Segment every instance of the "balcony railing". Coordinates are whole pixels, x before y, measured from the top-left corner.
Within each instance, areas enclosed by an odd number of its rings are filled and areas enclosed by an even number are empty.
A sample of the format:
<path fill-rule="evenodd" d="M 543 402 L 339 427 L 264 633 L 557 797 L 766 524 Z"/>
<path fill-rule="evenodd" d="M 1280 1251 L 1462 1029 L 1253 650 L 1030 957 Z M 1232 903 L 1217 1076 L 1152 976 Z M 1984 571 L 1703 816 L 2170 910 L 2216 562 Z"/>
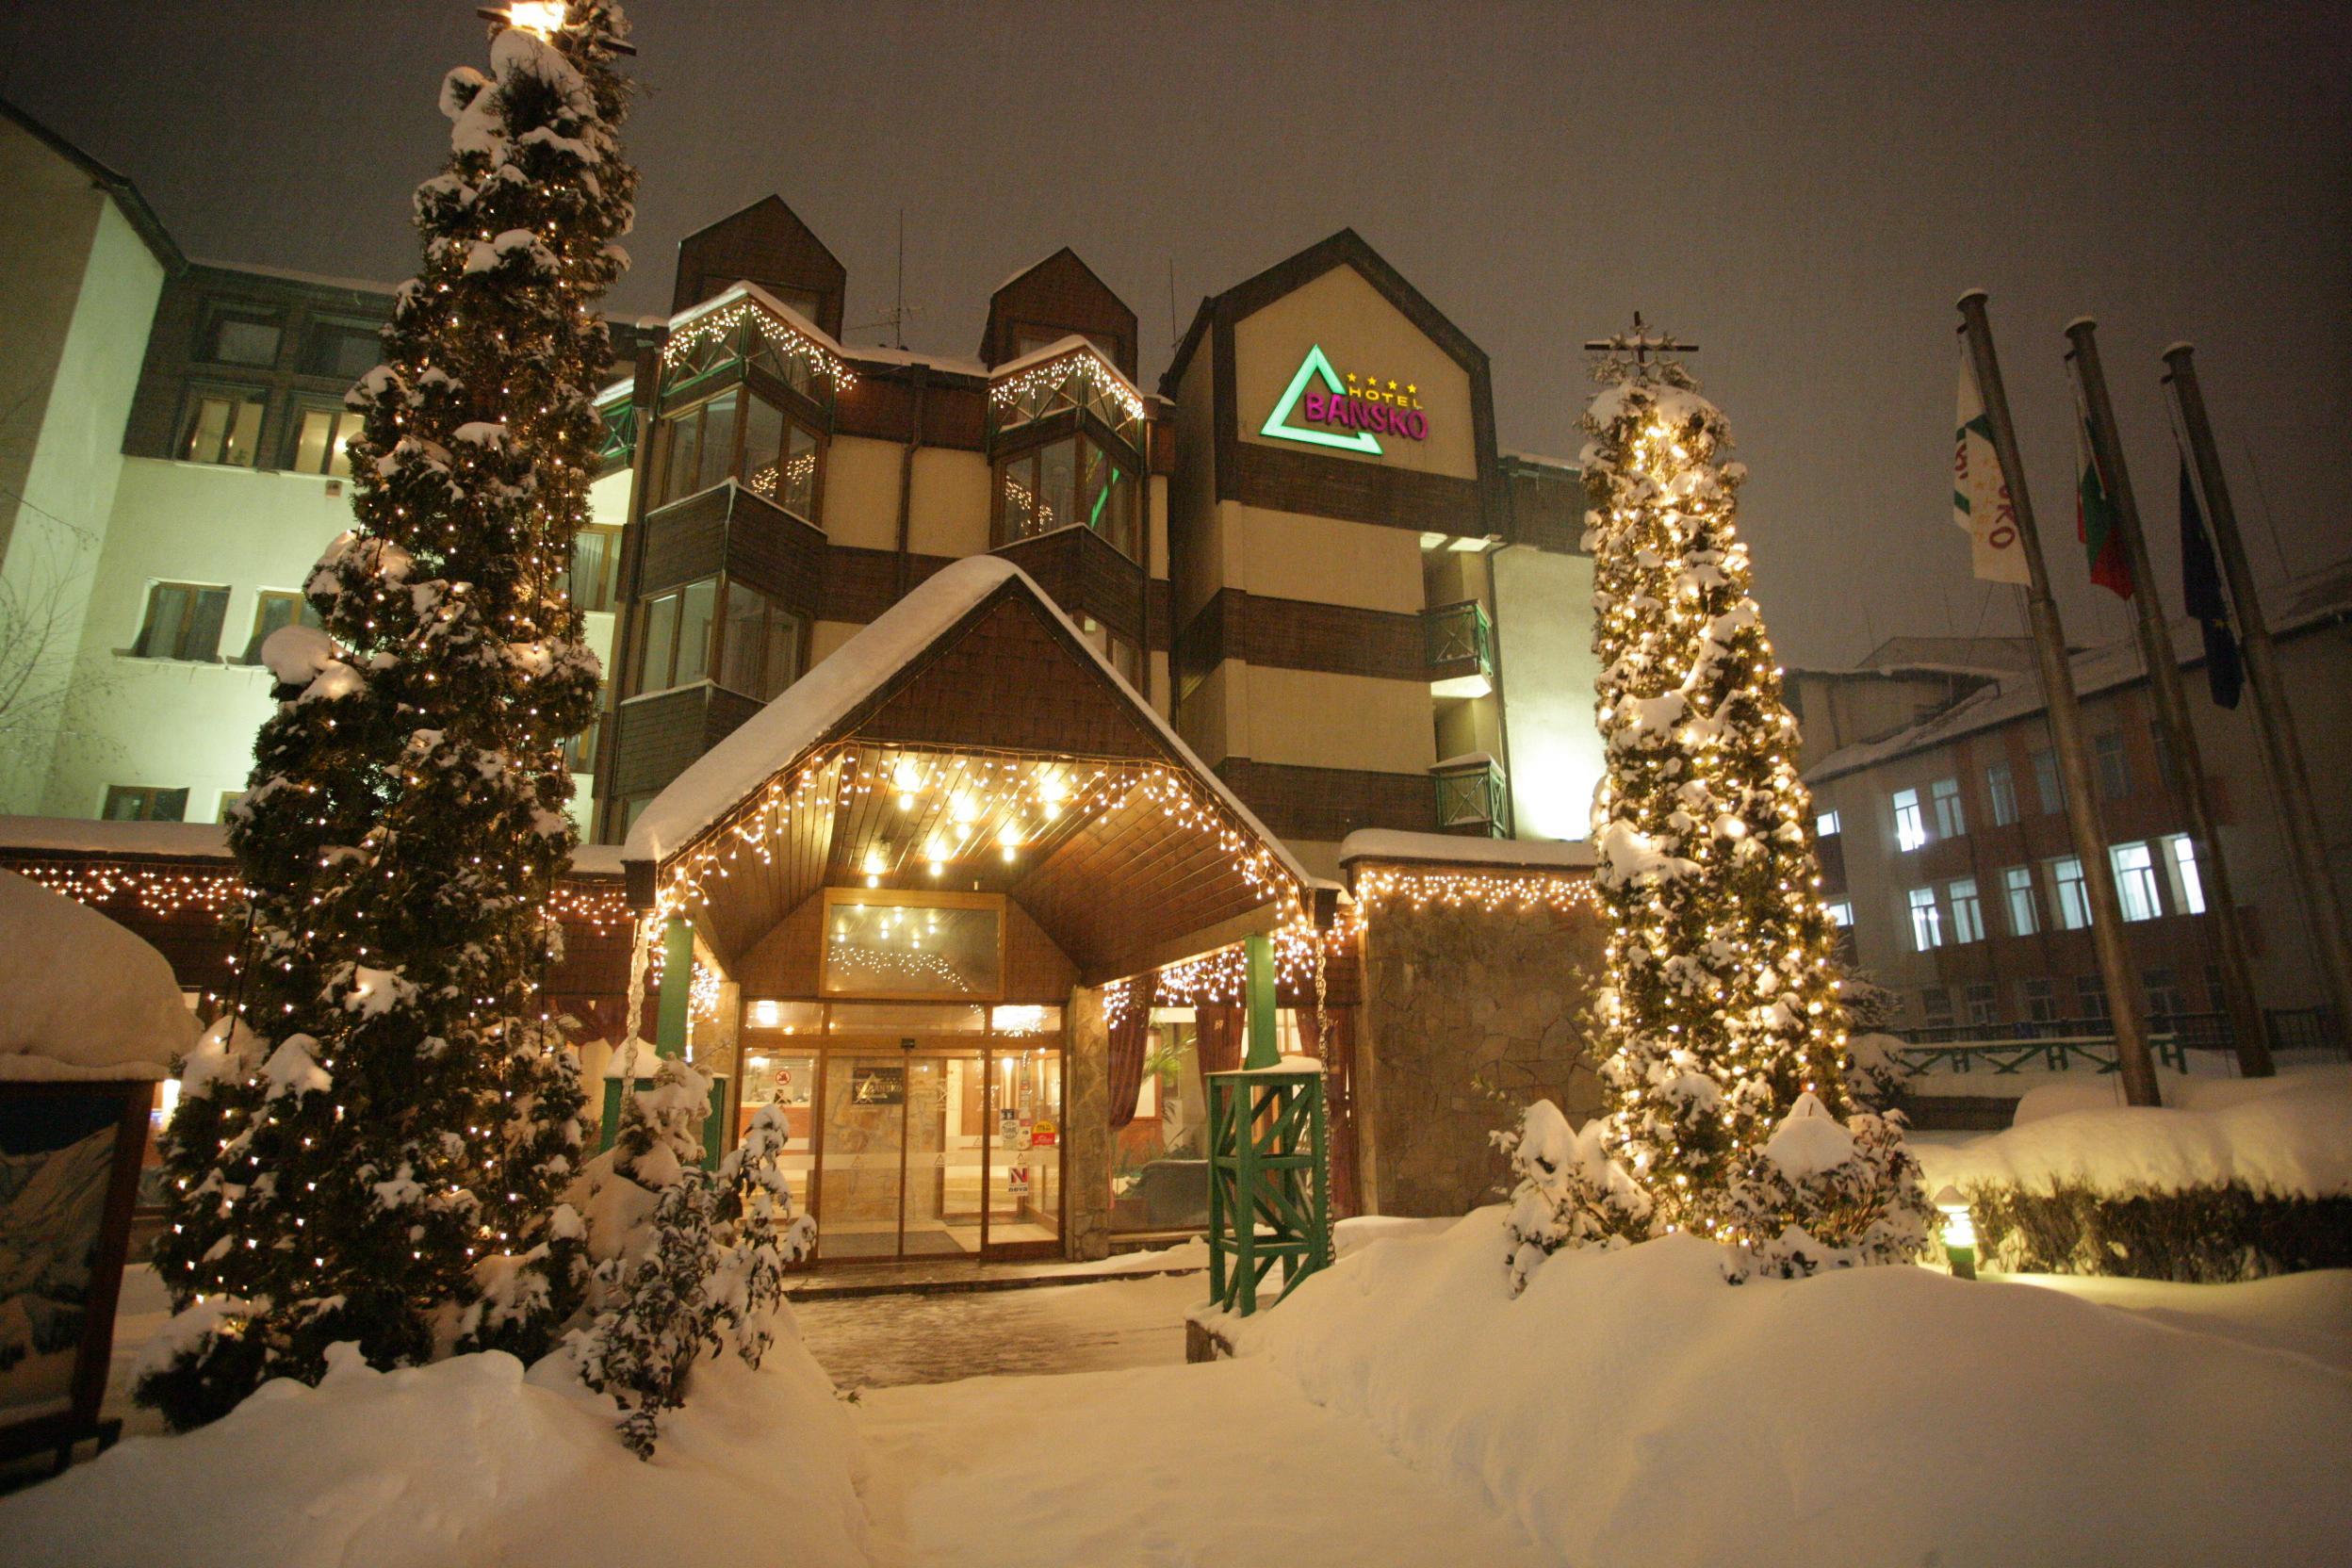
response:
<path fill-rule="evenodd" d="M 1492 625 L 1480 601 L 1472 599 L 1428 609 L 1424 612 L 1425 654 L 1432 687 L 1456 682 L 1492 682 L 1494 672 Z M 1466 690 L 1438 694 L 1485 694 Z"/>
<path fill-rule="evenodd" d="M 1511 836 L 1509 798 L 1503 771 L 1491 758 L 1481 756 L 1456 763 L 1441 765 L 1431 772 L 1440 831 L 1457 835 L 1496 838 Z"/>

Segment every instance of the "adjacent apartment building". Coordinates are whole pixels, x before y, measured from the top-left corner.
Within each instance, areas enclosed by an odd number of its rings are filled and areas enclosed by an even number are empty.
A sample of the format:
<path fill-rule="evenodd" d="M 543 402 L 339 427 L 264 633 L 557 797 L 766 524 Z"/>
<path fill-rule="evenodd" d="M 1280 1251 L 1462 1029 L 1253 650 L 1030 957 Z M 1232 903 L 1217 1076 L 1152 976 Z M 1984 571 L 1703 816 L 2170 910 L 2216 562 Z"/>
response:
<path fill-rule="evenodd" d="M 2018 1031 L 2101 1034 L 2110 1007 L 2093 951 L 2083 870 L 2067 828 L 2062 785 L 2031 647 L 2021 640 L 1907 638 L 1891 641 L 1853 671 L 1793 671 L 1790 686 L 1804 724 L 1805 776 L 1817 802 L 1826 895 L 1859 968 L 1903 996 L 1909 1026 L 1963 1037 Z M 2210 852 L 2191 836 L 2180 772 L 2164 743 L 2136 645 L 2126 642 L 2073 655 L 2102 825 L 2147 1009 L 2159 1025 L 2213 1043 L 2225 1034 L 2204 865 Z M 2208 700 L 2197 628 L 2181 621 L 2174 636 L 2234 890 L 2244 907 L 2258 995 L 2279 1045 L 2342 1037 L 2325 1007 L 2326 988 L 2264 773 L 2250 698 L 2233 711 Z M 2344 770 L 2352 710 L 2352 565 L 2342 564 L 2276 589 L 2266 606 L 2317 793 L 2328 867 L 2341 896 L 2352 892 L 2352 806 L 2328 783 Z"/>

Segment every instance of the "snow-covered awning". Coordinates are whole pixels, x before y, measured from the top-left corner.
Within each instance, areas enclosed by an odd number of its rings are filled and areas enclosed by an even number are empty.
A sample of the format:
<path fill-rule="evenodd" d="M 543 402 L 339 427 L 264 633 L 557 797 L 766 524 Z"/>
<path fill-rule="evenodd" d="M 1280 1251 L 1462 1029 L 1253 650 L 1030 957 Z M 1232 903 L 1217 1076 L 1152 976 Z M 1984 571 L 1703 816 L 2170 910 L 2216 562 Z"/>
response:
<path fill-rule="evenodd" d="M 956 562 L 912 591 L 685 771 L 641 812 L 622 851 L 631 896 L 638 904 L 691 915 L 709 948 L 730 969 L 789 915 L 827 886 L 1003 892 L 1026 911 L 1091 981 L 1120 976 L 1312 915 L 1328 919 L 1336 891 L 1317 881 L 1112 667 L 1034 580 L 1002 558 L 981 556 Z"/>

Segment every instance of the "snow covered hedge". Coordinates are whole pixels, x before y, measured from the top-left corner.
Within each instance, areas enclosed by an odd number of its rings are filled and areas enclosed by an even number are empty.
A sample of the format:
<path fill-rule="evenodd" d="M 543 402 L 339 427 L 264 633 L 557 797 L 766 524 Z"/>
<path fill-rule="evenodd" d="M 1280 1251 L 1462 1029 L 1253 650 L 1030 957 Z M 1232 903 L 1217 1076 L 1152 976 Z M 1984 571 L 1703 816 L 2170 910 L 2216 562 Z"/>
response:
<path fill-rule="evenodd" d="M 2168 1080 L 2162 1109 L 2108 1104 L 2114 1091 L 2108 1085 L 2055 1086 L 2028 1094 L 2011 1130 L 1955 1147 L 1919 1149 L 1930 1189 L 1955 1186 L 1968 1198 L 1985 1263 L 2009 1272 L 2058 1272 L 2218 1283 L 2317 1268 L 2352 1267 L 2352 1069 L 2326 1067 L 2262 1080 Z"/>

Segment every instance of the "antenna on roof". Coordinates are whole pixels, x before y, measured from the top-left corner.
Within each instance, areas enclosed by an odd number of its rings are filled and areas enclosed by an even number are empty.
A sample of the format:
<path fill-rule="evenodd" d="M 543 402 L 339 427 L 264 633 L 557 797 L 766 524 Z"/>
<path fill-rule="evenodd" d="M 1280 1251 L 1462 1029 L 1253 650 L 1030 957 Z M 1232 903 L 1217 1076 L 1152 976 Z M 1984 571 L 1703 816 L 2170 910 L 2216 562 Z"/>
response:
<path fill-rule="evenodd" d="M 905 208 L 899 208 L 897 232 L 895 303 L 883 317 L 855 325 L 850 331 L 863 331 L 877 327 L 889 327 L 890 346 L 903 351 L 906 347 L 904 338 L 904 326 L 907 318 L 920 313 L 920 307 L 907 305 L 905 297 L 905 262 L 906 241 Z"/>
<path fill-rule="evenodd" d="M 1634 312 L 1632 332 L 1587 341 L 1584 346 L 1586 351 L 1631 361 L 1637 368 L 1646 368 L 1654 357 L 1698 351 L 1698 344 L 1677 340 L 1672 334 L 1648 327 L 1638 309 Z"/>

